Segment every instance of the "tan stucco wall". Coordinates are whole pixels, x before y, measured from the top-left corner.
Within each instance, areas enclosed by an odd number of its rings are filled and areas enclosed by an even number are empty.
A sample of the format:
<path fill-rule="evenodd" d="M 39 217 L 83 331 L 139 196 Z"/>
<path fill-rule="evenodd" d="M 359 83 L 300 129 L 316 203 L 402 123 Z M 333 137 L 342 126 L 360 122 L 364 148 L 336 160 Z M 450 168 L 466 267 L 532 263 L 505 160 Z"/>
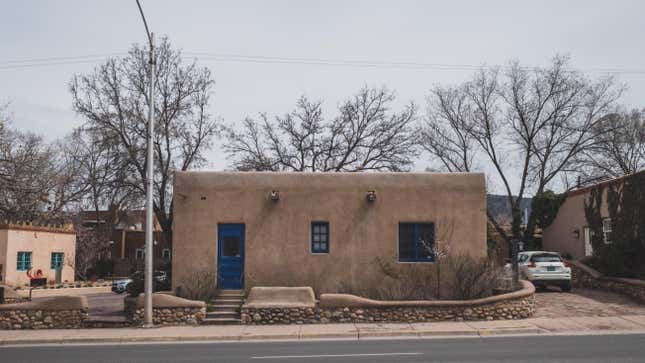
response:
<path fill-rule="evenodd" d="M 560 252 L 564 254 L 569 253 L 575 259 L 585 258 L 584 226 L 588 226 L 585 215 L 584 205 L 589 197 L 588 190 L 571 192 L 558 211 L 556 217 L 551 224 L 543 230 L 543 248 L 546 250 Z M 604 218 L 609 216 L 606 200 L 606 190 L 603 193 L 603 201 L 601 207 L 601 214 Z M 579 238 L 575 239 L 574 230 L 579 230 Z"/>
<path fill-rule="evenodd" d="M 18 251 L 32 252 L 32 267 L 34 272 L 41 268 L 43 276 L 51 280 L 55 280 L 55 271 L 51 269 L 51 252 L 63 252 L 65 261 L 74 261 L 76 237 L 74 233 L 63 233 L 26 230 L 0 229 L 0 246 L 6 245 L 6 252 L 2 259 L 5 271 L 3 273 L 4 283 L 17 286 L 30 283 L 25 271 L 17 271 L 17 255 Z M 62 271 L 62 281 L 74 281 L 74 273 L 73 268 L 66 264 Z"/>
<path fill-rule="evenodd" d="M 398 262 L 398 222 L 436 222 L 435 235 L 438 240 L 451 240 L 451 253 L 465 253 L 480 257 L 486 256 L 486 216 L 485 178 L 482 174 L 397 173 L 257 173 L 184 172 L 176 174 L 174 187 L 173 288 L 195 282 L 197 274 L 217 274 L 217 223 L 245 223 L 245 288 L 256 286 L 311 286 L 319 292 L 336 292 L 340 283 L 364 287 L 377 285 L 383 276 L 374 261 L 376 257 Z M 310 225 L 312 221 L 328 221 L 330 225 L 330 253 L 313 255 L 310 250 Z M 375 190 L 378 198 L 373 204 L 366 201 L 367 190 Z M 280 202 L 268 200 L 270 190 L 280 190 Z M 434 271 L 435 263 L 415 263 L 419 268 Z"/>

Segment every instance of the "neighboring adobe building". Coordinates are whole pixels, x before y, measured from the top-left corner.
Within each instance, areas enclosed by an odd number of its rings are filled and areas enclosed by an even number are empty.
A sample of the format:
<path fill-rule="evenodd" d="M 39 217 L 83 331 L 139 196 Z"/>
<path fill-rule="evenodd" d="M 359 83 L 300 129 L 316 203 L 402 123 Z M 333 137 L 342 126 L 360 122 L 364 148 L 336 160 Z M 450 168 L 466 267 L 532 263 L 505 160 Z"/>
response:
<path fill-rule="evenodd" d="M 143 271 L 145 251 L 145 210 L 110 211 L 106 210 L 94 211 L 82 211 L 82 221 L 84 226 L 96 229 L 100 232 L 110 237 L 110 245 L 106 252 L 101 256 L 102 259 L 111 260 L 113 264 L 112 276 L 129 276 L 134 270 Z M 171 248 L 166 242 L 161 228 L 155 218 L 153 228 L 154 232 L 153 237 L 154 243 L 153 248 L 154 260 L 156 268 L 170 261 L 171 255 Z"/>
<path fill-rule="evenodd" d="M 619 183 L 626 178 L 636 174 L 631 174 L 618 178 L 604 181 L 576 189 L 567 193 L 566 199 L 558 211 L 556 217 L 550 225 L 543 230 L 543 246 L 545 250 L 558 251 L 565 255 L 570 254 L 573 259 L 581 259 L 585 257 L 593 255 L 593 249 L 591 241 L 591 230 L 588 225 L 585 214 L 585 203 L 588 199 L 592 189 L 599 186 L 607 186 L 615 183 Z M 600 213 L 603 218 L 602 229 L 604 243 L 611 244 L 612 223 L 609 217 L 608 205 L 606 197 L 607 188 L 605 188 L 603 193 Z M 645 171 L 642 171 L 637 174 L 644 173 Z"/>
<path fill-rule="evenodd" d="M 51 281 L 56 281 L 56 269 L 61 268 L 61 282 L 75 280 L 74 265 L 76 238 L 75 231 L 71 228 L 43 226 L 37 226 L 25 224 L 0 224 L 0 283 L 12 286 L 23 286 L 30 283 L 28 272 L 34 276 L 39 269 L 43 277 Z"/>
<path fill-rule="evenodd" d="M 192 286 L 205 278 L 212 280 L 212 287 L 223 289 L 247 289 L 253 286 L 312 286 L 318 293 L 337 291 L 341 285 L 364 288 L 377 287 L 384 276 L 375 260 L 390 261 L 398 265 L 413 265 L 430 273 L 436 272 L 435 251 L 444 244 L 450 244 L 450 253 L 486 257 L 486 195 L 484 174 L 478 173 L 281 173 L 259 172 L 179 172 L 175 174 L 174 195 L 173 260 L 172 284 L 174 289 Z"/>

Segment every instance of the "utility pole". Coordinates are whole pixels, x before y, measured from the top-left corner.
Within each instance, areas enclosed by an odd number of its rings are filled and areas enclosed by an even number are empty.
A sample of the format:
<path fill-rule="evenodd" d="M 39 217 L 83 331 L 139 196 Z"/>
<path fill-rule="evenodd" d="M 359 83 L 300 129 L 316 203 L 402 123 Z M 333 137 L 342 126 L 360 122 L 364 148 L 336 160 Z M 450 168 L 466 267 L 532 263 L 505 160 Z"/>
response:
<path fill-rule="evenodd" d="M 149 31 L 145 17 L 139 1 L 140 0 L 136 0 L 147 34 L 150 48 L 149 55 L 150 79 L 148 101 L 149 105 L 148 122 L 148 129 L 147 159 L 146 164 L 147 168 L 146 179 L 146 216 L 145 239 L 145 257 L 144 290 L 144 327 L 152 327 L 153 325 L 153 272 L 153 193 L 154 171 L 154 157 L 153 153 L 154 131 L 154 102 L 155 68 L 154 34 Z"/>

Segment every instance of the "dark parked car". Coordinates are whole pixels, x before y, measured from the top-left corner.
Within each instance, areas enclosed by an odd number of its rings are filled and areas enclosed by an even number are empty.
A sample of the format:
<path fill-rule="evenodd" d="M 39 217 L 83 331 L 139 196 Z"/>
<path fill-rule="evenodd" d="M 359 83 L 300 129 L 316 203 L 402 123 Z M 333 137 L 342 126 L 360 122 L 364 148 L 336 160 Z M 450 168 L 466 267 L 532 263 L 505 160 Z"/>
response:
<path fill-rule="evenodd" d="M 132 274 L 131 278 L 120 279 L 118 280 L 113 280 L 112 285 L 112 291 L 119 294 L 123 293 L 127 291 L 129 285 L 135 281 L 143 281 L 144 277 L 143 272 L 138 271 Z M 155 291 L 164 290 L 169 289 L 169 283 L 168 274 L 164 271 L 154 271 L 153 275 L 155 282 Z"/>

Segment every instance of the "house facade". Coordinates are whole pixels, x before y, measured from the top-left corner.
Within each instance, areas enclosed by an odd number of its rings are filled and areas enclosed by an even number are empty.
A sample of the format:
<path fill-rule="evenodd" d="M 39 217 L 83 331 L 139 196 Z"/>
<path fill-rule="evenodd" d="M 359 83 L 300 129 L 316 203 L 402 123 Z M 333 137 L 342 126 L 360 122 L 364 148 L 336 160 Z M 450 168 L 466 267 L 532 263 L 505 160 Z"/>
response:
<path fill-rule="evenodd" d="M 570 255 L 574 259 L 581 259 L 593 255 L 592 236 L 592 230 L 588 224 L 585 214 L 585 202 L 589 202 L 590 194 L 594 188 L 602 187 L 602 203 L 600 207 L 600 214 L 602 218 L 602 242 L 608 245 L 612 244 L 612 224 L 608 208 L 607 189 L 609 185 L 622 183 L 625 179 L 635 175 L 631 174 L 618 178 L 609 180 L 579 188 L 568 192 L 565 200 L 559 209 L 557 215 L 549 226 L 543 230 L 543 245 L 546 250 L 558 251 L 564 255 Z M 642 171 L 636 174 L 643 175 L 644 171 Z"/>
<path fill-rule="evenodd" d="M 486 257 L 486 205 L 485 176 L 478 173 L 318 173 L 208 172 L 178 172 L 175 177 L 174 194 L 173 259 L 172 287 L 181 290 L 206 280 L 211 288 L 228 289 L 247 289 L 254 286 L 312 286 L 318 293 L 339 291 L 340 286 L 367 287 L 378 285 L 383 276 L 377 261 L 387 261 L 397 265 L 412 265 L 431 274 L 437 270 L 437 251 L 448 250 L 454 254 L 466 254 L 476 257 Z"/>
<path fill-rule="evenodd" d="M 113 268 L 111 272 L 112 276 L 128 276 L 135 271 L 143 271 L 145 262 L 145 232 L 144 228 L 145 222 L 145 210 L 139 210 L 115 211 L 102 210 L 98 211 L 83 211 L 83 226 L 95 229 L 110 238 L 110 245 L 102 259 L 111 261 Z M 153 246 L 153 253 L 156 269 L 170 262 L 172 252 L 156 219 L 154 219 Z"/>
<path fill-rule="evenodd" d="M 2 224 L 0 228 L 0 284 L 15 286 L 22 286 L 30 284 L 30 278 L 28 274 L 35 276 L 40 271 L 42 277 L 50 281 L 57 281 L 57 269 L 60 269 L 60 282 L 69 281 L 74 281 L 74 270 L 76 235 L 73 229 L 42 226 L 36 226 L 24 224 Z"/>

